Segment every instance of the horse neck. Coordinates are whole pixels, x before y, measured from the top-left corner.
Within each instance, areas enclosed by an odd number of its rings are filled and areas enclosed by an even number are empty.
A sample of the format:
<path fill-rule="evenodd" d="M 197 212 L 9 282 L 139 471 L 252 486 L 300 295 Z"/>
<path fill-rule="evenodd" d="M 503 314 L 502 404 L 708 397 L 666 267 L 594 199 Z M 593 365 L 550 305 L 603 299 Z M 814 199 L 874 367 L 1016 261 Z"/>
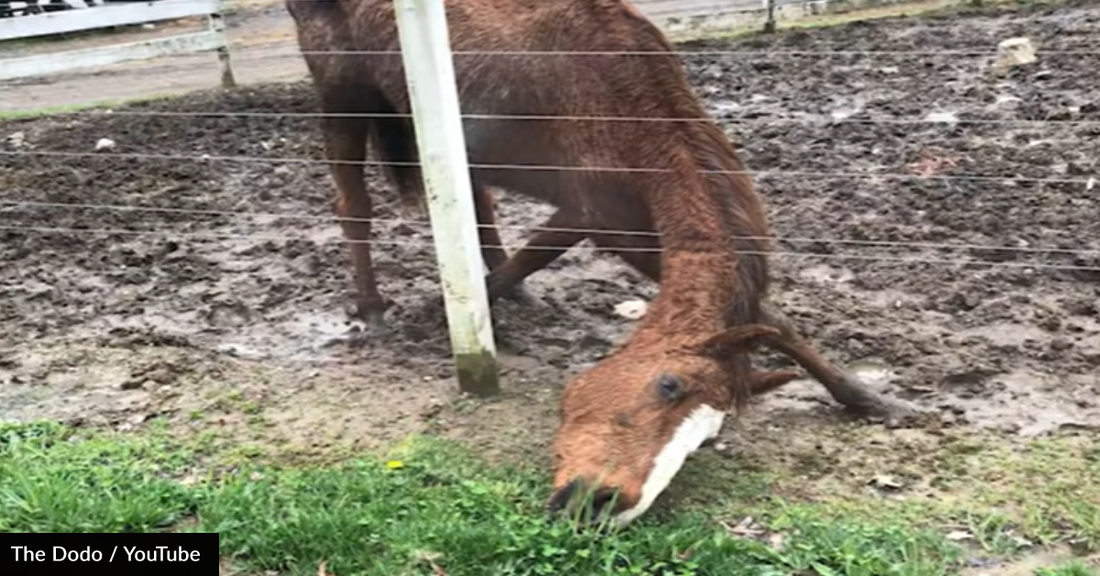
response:
<path fill-rule="evenodd" d="M 767 265 L 763 252 L 768 250 L 766 216 L 750 179 L 729 142 L 717 127 L 709 123 L 701 123 L 687 135 L 677 167 L 651 191 L 654 221 L 662 243 L 662 266 L 660 290 L 639 328 L 639 337 L 646 338 L 649 333 L 662 334 L 663 338 L 679 336 L 690 337 L 719 331 L 727 327 L 731 310 L 753 309 L 767 290 Z"/>

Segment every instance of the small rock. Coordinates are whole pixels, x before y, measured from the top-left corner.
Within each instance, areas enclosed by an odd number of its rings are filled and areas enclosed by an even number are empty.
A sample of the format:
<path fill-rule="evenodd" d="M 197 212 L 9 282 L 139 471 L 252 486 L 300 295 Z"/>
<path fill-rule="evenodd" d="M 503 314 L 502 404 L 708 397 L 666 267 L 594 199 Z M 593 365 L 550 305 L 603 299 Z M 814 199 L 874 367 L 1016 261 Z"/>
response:
<path fill-rule="evenodd" d="M 967 559 L 966 563 L 969 567 L 976 568 L 989 568 L 998 566 L 1003 563 L 997 558 L 978 557 L 976 558 Z M 982 572 L 974 576 L 988 576 L 988 573 Z"/>
<path fill-rule="evenodd" d="M 1029 38 L 1023 37 L 1012 38 L 1007 39 L 998 44 L 997 51 L 997 56 L 993 66 L 995 70 L 1005 70 L 1009 68 L 1035 62 L 1037 59 L 1035 55 L 1035 49 Z"/>
<path fill-rule="evenodd" d="M 1062 351 L 1070 349 L 1074 346 L 1073 342 L 1065 338 L 1054 338 L 1050 343 L 1050 348 L 1055 351 Z"/>
<path fill-rule="evenodd" d="M 1042 329 L 1051 332 L 1058 332 L 1062 327 L 1062 320 L 1056 316 L 1046 316 L 1038 321 L 1038 326 Z"/>
<path fill-rule="evenodd" d="M 101 138 L 96 142 L 95 147 L 95 151 L 115 149 L 116 144 L 113 140 L 106 138 Z"/>
<path fill-rule="evenodd" d="M 728 532 L 740 537 L 756 537 L 766 534 L 760 525 L 755 522 L 753 517 L 749 516 L 744 518 L 737 524 L 732 526 L 728 524 L 723 523 Z"/>
<path fill-rule="evenodd" d="M 947 111 L 938 111 L 936 112 L 929 112 L 924 118 L 925 121 L 930 122 L 953 124 L 958 123 L 959 119 L 957 115 L 953 112 Z"/>
<path fill-rule="evenodd" d="M 137 377 L 132 377 L 128 379 L 120 384 L 120 389 L 125 390 L 133 390 L 137 389 L 142 388 L 146 381 L 144 377 L 139 376 Z"/>
<path fill-rule="evenodd" d="M 134 428 L 147 420 L 146 414 L 135 414 L 127 417 L 125 421 L 116 426 L 116 431 L 125 432 L 133 430 Z"/>
<path fill-rule="evenodd" d="M 621 303 L 615 306 L 614 311 L 619 316 L 632 320 L 637 320 L 644 316 L 647 310 L 647 303 L 642 300 L 629 300 Z"/>
<path fill-rule="evenodd" d="M 898 490 L 902 488 L 902 484 L 891 477 L 886 475 L 877 475 L 867 483 L 877 488 L 888 490 Z"/>
<path fill-rule="evenodd" d="M 982 295 L 972 292 L 967 293 L 957 293 L 952 296 L 951 301 L 952 304 L 957 307 L 966 310 L 971 310 L 977 307 L 982 303 Z"/>
<path fill-rule="evenodd" d="M 22 147 L 25 143 L 25 133 L 21 131 L 15 132 L 7 136 L 6 140 L 9 145 L 14 148 Z"/>

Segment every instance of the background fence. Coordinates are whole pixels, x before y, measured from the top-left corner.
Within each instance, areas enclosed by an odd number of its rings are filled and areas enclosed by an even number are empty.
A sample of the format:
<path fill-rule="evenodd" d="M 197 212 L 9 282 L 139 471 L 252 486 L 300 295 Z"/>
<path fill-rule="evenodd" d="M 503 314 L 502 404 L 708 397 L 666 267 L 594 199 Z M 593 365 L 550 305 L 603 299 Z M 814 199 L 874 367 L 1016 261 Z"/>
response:
<path fill-rule="evenodd" d="M 0 42 L 23 41 L 44 37 L 48 38 L 75 32 L 85 32 L 200 17 L 206 22 L 206 30 L 140 41 L 104 45 L 91 48 L 45 53 L 21 57 L 0 58 L 0 80 L 49 75 L 84 68 L 89 68 L 182 53 L 216 51 L 221 68 L 221 86 L 228 88 L 235 86 L 225 34 L 225 26 L 222 15 L 223 0 L 157 0 L 146 2 L 114 2 L 89 5 L 75 2 L 71 5 L 60 1 L 46 4 L 43 11 L 31 10 L 37 4 L 27 4 L 17 14 L 9 4 L 0 6 L 0 14 L 7 16 L 0 19 Z"/>
<path fill-rule="evenodd" d="M 658 24 L 671 39 L 678 40 L 687 40 L 756 27 L 774 31 L 782 22 L 790 22 L 827 13 L 839 13 L 865 8 L 918 3 L 922 0 L 638 0 L 633 3 L 649 18 Z"/>

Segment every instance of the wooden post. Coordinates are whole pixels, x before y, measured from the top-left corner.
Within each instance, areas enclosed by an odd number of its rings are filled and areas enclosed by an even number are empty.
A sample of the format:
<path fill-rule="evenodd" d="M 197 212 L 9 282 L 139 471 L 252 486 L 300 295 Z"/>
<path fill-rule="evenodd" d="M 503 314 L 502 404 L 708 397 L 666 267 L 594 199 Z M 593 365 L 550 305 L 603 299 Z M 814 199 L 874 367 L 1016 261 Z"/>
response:
<path fill-rule="evenodd" d="M 777 0 L 765 0 L 766 3 L 767 13 L 766 21 L 763 29 L 764 33 L 772 34 L 777 31 L 776 16 L 776 4 Z"/>
<path fill-rule="evenodd" d="M 224 7 L 224 0 L 218 2 L 218 11 L 210 14 L 208 17 L 208 25 L 210 30 L 217 35 L 220 41 L 220 45 L 217 49 L 217 55 L 221 71 L 221 84 L 224 89 L 230 89 L 235 88 L 237 84 L 231 67 L 228 43 L 225 32 L 225 25 L 223 15 L 221 11 Z"/>
<path fill-rule="evenodd" d="M 452 347 L 460 389 L 474 395 L 487 396 L 499 393 L 499 376 L 480 249 L 476 218 L 447 23 L 443 0 L 394 0 L 401 49 L 414 123 L 445 302 Z"/>

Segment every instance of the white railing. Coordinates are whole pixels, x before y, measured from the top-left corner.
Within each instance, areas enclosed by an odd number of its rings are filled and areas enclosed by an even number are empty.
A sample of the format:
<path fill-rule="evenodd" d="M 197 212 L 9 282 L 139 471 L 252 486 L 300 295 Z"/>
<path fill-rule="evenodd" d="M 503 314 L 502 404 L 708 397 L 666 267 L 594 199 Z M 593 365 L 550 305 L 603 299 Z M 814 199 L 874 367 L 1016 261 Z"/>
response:
<path fill-rule="evenodd" d="M 133 60 L 149 59 L 172 54 L 206 51 L 216 51 L 221 68 L 221 84 L 227 88 L 236 85 L 231 69 L 222 13 L 223 0 L 161 0 L 154 2 L 99 5 L 82 9 L 68 10 L 0 19 L 0 42 L 75 32 L 193 17 L 206 17 L 207 30 L 147 40 L 85 49 L 0 59 L 0 80 L 49 75 L 76 69 L 108 65 Z"/>

